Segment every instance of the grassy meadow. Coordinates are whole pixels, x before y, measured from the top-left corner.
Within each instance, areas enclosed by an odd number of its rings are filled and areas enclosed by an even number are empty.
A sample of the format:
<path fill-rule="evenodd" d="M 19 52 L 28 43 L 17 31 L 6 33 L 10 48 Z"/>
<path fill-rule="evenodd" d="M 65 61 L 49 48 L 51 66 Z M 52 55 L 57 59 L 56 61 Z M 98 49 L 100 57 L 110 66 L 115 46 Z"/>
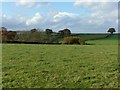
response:
<path fill-rule="evenodd" d="M 102 33 L 104 34 L 71 34 L 74 36 L 78 36 L 83 40 L 91 39 L 96 38 L 101 38 L 106 36 L 110 34 Z M 117 36 L 116 34 L 115 36 Z M 112 37 L 113 37 L 113 36 L 112 35 Z"/>
<path fill-rule="evenodd" d="M 3 69 L 2 77 L 3 75 L 2 81 L 3 87 L 8 88 L 12 87 L 13 88 L 27 87 L 36 88 L 117 88 L 118 86 L 118 59 L 117 61 L 118 55 L 118 49 L 117 40 L 116 36 L 112 36 L 111 38 L 105 40 L 101 40 L 87 41 L 92 44 L 97 44 L 95 45 L 44 45 L 36 44 L 38 45 L 30 44 L 3 44 L 2 47 L 2 71 Z"/>
<path fill-rule="evenodd" d="M 118 45 L 118 35 L 116 34 L 117 35 L 112 35 L 111 37 L 99 40 L 92 40 L 86 42 L 92 44 L 97 45 Z M 93 36 L 94 36 L 94 35 L 93 34 Z"/>

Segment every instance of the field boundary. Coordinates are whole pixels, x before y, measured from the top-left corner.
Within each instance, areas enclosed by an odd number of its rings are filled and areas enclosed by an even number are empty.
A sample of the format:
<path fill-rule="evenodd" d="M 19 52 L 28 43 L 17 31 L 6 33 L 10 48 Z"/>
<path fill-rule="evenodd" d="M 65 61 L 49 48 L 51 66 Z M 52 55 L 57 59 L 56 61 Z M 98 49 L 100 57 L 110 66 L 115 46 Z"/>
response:
<path fill-rule="evenodd" d="M 63 44 L 61 43 L 47 43 L 35 42 L 31 42 L 19 41 L 7 41 L 5 42 L 1 42 L 3 43 L 7 43 L 20 44 Z"/>

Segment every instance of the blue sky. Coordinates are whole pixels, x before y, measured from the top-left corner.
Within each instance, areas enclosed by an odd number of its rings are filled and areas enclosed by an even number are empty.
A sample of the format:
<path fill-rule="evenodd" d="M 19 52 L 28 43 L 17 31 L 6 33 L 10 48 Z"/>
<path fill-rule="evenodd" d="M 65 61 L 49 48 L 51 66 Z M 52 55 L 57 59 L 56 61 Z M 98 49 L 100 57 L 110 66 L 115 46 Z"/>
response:
<path fill-rule="evenodd" d="M 5 2 L 3 3 L 2 4 L 2 13 L 6 14 L 7 15 L 19 15 L 19 14 L 23 15 L 27 15 L 29 17 L 33 16 L 36 12 L 38 12 L 42 14 L 45 14 L 49 12 L 47 11 L 54 10 L 55 11 L 68 12 L 80 14 L 86 15 L 89 14 L 90 10 L 86 8 L 78 8 L 73 6 L 73 2 L 58 2 L 46 3 L 42 2 L 44 3 L 36 2 L 37 5 L 41 5 L 42 9 L 41 11 L 40 6 L 38 9 L 32 8 L 28 8 L 17 5 L 15 2 L 6 2 L 8 3 Z"/>
<path fill-rule="evenodd" d="M 86 2 L 89 0 L 80 0 L 84 2 L 77 1 L 71 2 L 45 2 L 47 3 L 41 2 L 25 2 L 25 0 L 21 0 L 18 2 L 2 2 L 2 11 L 0 17 L 0 23 L 2 23 L 2 26 L 6 27 L 11 30 L 28 30 L 34 28 L 44 29 L 49 28 L 54 29 L 52 30 L 56 32 L 59 31 L 61 29 L 68 28 L 74 33 L 105 33 L 109 27 L 114 27 L 117 31 L 118 25 L 118 3 L 116 2 Z"/>

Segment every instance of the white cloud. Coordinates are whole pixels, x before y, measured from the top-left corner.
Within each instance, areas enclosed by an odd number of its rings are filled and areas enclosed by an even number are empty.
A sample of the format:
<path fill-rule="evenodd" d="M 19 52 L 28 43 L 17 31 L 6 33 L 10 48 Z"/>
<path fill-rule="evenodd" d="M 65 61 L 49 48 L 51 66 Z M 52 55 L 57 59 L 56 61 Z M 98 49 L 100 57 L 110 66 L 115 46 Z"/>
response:
<path fill-rule="evenodd" d="M 96 2 L 97 3 L 101 2 L 99 3 L 104 2 L 104 3 L 109 2 L 119 2 L 119 0 L 77 0 L 74 2 L 74 6 L 78 6 L 83 5 L 92 6 L 94 2 L 95 3 Z"/>
<path fill-rule="evenodd" d="M 65 21 L 67 19 L 74 19 L 80 15 L 72 13 L 64 12 L 58 12 L 53 18 L 54 23 L 55 22 L 59 22 L 63 20 Z"/>
<path fill-rule="evenodd" d="M 95 0 L 77 0 L 74 2 L 74 6 L 82 6 L 80 5 L 92 6 L 94 1 Z"/>
<path fill-rule="evenodd" d="M 100 8 L 98 9 L 103 8 L 110 8 L 112 4 L 113 6 L 113 3 L 119 3 L 117 2 L 113 2 L 115 1 L 119 1 L 117 0 L 112 1 L 108 0 L 78 0 L 74 2 L 73 1 L 73 6 L 87 7 L 89 7 L 91 9 L 96 9 Z M 110 5 L 109 6 L 109 4 L 110 4 Z"/>
<path fill-rule="evenodd" d="M 118 24 L 118 18 L 116 21 L 116 24 Z"/>
<path fill-rule="evenodd" d="M 35 16 L 33 16 L 30 20 L 29 18 L 26 22 L 26 25 L 29 25 L 41 23 L 40 22 L 42 18 L 42 16 L 38 13 L 36 13 Z"/>
<path fill-rule="evenodd" d="M 113 27 L 112 26 L 117 28 L 118 18 L 117 19 L 118 14 L 117 3 L 105 2 L 87 2 L 89 3 L 76 4 L 78 5 L 74 7 L 85 9 L 83 10 L 87 10 L 91 11 L 86 13 L 89 15 L 83 15 L 87 12 L 84 12 L 81 14 L 72 13 L 63 11 L 63 12 L 61 11 L 47 10 L 47 13 L 44 13 L 44 15 L 42 15 L 39 13 L 35 13 L 31 18 L 25 17 L 11 16 L 3 15 L 3 25 L 9 28 L 13 28 L 11 27 L 18 28 L 30 28 L 28 29 L 34 28 L 38 28 L 43 29 L 50 28 L 57 32 L 59 30 L 62 28 L 71 28 L 69 29 L 73 32 L 82 32 L 80 33 L 89 32 L 105 32 L 109 27 Z M 43 9 L 45 8 L 43 4 Z M 38 8 L 40 7 L 42 6 L 38 6 Z"/>
<path fill-rule="evenodd" d="M 4 14 L 0 15 L 0 23 L 2 23 L 2 26 L 9 28 L 9 29 L 18 30 L 25 29 L 23 30 L 27 29 L 34 28 L 38 25 L 39 26 L 42 19 L 42 16 L 38 13 L 36 13 L 33 17 L 29 19 L 26 17 L 18 15 L 12 16 L 11 16 Z"/>
<path fill-rule="evenodd" d="M 0 20 L 0 24 L 1 22 L 3 26 L 9 28 L 7 29 L 12 29 L 15 30 L 13 29 L 17 30 L 15 29 L 25 28 L 26 27 L 25 24 L 26 18 L 25 18 L 21 16 L 11 16 L 4 14 L 3 13 L 0 17 L 0 19 L 3 19 L 1 20 Z"/>
<path fill-rule="evenodd" d="M 98 0 L 94 1 L 96 0 L 78 0 L 80 1 L 76 0 L 78 1 L 74 2 L 74 6 L 76 7 L 85 9 L 89 9 L 91 13 L 90 14 L 86 19 L 89 19 L 89 23 L 93 23 L 98 25 L 102 25 L 104 24 L 108 25 L 107 23 L 112 26 L 112 24 L 117 26 L 116 21 L 117 18 L 118 20 L 118 3 L 116 2 L 111 2 L 108 0 L 100 0 L 102 1 Z M 101 2 L 98 2 L 99 1 Z"/>
<path fill-rule="evenodd" d="M 12 17 L 5 14 L 1 14 L 1 17 L 4 19 L 8 20 L 12 19 Z"/>
<path fill-rule="evenodd" d="M 17 5 L 21 5 L 27 7 L 33 7 L 35 5 L 35 1 L 37 0 L 19 0 L 15 3 L 17 3 Z"/>

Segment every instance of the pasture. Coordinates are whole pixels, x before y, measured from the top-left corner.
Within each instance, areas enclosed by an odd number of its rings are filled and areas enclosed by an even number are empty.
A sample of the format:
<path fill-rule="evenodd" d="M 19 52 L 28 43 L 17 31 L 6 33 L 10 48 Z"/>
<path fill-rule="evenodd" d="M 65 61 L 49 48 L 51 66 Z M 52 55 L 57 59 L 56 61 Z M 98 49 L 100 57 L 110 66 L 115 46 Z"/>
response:
<path fill-rule="evenodd" d="M 104 33 L 102 34 L 72 34 L 72 36 L 78 36 L 82 39 L 84 40 L 96 38 L 101 38 L 106 36 L 110 34 Z M 116 34 L 115 36 L 117 36 Z"/>
<path fill-rule="evenodd" d="M 86 42 L 92 44 L 97 45 L 118 45 L 118 39 L 119 39 L 117 34 L 113 35 L 110 37 L 104 39 L 96 40 L 92 40 Z M 92 36 L 95 37 L 95 35 Z M 97 34 L 96 37 L 98 37 Z M 98 35 L 101 36 L 103 35 Z M 91 36 L 91 35 L 90 34 L 90 36 Z"/>
<path fill-rule="evenodd" d="M 3 75 L 2 81 L 3 87 L 8 88 L 12 87 L 13 88 L 19 88 L 21 87 L 26 88 L 24 87 L 33 88 L 117 88 L 118 86 L 118 59 L 117 61 L 118 53 L 118 48 L 117 44 L 115 45 L 63 45 L 40 45 L 28 44 L 30 45 L 24 44 L 3 44 L 2 47 L 2 71 L 3 69 L 2 77 Z"/>

